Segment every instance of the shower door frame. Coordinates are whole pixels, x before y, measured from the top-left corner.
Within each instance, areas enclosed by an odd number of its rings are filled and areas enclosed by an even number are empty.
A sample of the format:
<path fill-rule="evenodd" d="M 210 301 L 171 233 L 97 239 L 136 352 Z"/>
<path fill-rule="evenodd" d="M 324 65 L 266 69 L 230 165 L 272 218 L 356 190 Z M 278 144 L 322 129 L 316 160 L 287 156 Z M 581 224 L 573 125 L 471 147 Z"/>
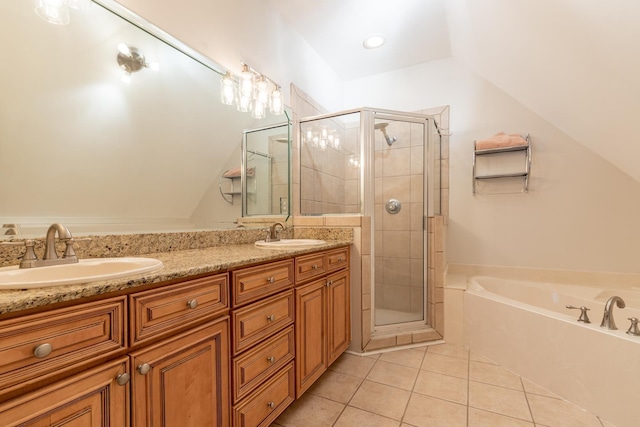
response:
<path fill-rule="evenodd" d="M 364 198 L 364 215 L 371 217 L 371 268 L 370 275 L 372 279 L 371 288 L 371 335 L 385 335 L 392 332 L 398 332 L 423 328 L 427 326 L 433 326 L 428 324 L 428 272 L 429 264 L 427 218 L 431 211 L 429 184 L 432 180 L 433 168 L 429 167 L 432 157 L 430 140 L 431 128 L 435 124 L 433 116 L 422 114 L 380 109 L 364 108 L 361 121 L 361 150 L 362 156 L 368 153 L 368 158 L 362 163 L 366 166 L 363 171 L 363 195 L 370 195 Z M 376 119 L 420 124 L 424 125 L 423 142 L 423 217 L 422 222 L 423 242 L 423 275 L 422 280 L 423 298 L 422 319 L 420 320 L 381 325 L 376 325 L 376 288 L 375 284 L 376 274 L 375 217 L 374 213 L 375 199 L 375 134 L 374 125 Z M 365 150 L 367 141 L 372 142 L 369 151 Z"/>

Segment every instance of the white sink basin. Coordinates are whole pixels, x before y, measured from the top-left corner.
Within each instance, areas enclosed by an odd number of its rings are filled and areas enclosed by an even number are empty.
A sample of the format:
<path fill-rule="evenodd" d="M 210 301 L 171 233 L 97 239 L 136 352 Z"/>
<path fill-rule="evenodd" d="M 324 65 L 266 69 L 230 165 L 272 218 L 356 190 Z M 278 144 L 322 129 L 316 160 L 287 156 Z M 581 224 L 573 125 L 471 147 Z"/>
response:
<path fill-rule="evenodd" d="M 256 247 L 272 249 L 291 249 L 312 247 L 322 245 L 326 243 L 324 240 L 310 239 L 283 239 L 273 242 L 268 242 L 261 240 L 254 243 Z"/>
<path fill-rule="evenodd" d="M 61 265 L 20 269 L 16 266 L 0 268 L 0 289 L 21 289 L 84 283 L 120 278 L 155 271 L 163 267 L 162 261 L 150 258 L 128 257 L 81 259 L 78 263 Z"/>

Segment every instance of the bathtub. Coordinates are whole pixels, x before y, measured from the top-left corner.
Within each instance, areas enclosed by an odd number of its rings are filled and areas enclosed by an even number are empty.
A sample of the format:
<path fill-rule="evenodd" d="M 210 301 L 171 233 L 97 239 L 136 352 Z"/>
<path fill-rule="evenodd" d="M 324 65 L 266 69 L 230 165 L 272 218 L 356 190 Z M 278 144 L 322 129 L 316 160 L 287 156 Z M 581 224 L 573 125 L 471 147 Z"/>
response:
<path fill-rule="evenodd" d="M 640 288 L 628 287 L 620 289 L 514 280 L 482 276 L 470 277 L 463 296 L 464 312 L 464 343 L 469 348 L 573 403 L 620 427 L 640 426 L 640 337 L 626 334 L 630 317 L 640 318 Z M 618 330 L 610 330 L 600 327 L 605 303 L 613 294 L 623 298 L 626 304 L 624 309 L 614 308 L 613 313 Z M 587 306 L 592 324 L 577 322 L 580 311 L 565 309 L 566 305 Z"/>

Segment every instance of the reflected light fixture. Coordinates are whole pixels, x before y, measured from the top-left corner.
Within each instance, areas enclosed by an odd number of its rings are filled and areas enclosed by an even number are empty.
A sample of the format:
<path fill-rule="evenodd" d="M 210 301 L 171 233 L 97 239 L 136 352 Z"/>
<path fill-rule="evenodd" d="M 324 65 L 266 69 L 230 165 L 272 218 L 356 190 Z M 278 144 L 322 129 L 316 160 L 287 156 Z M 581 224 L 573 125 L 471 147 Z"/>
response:
<path fill-rule="evenodd" d="M 245 112 L 251 112 L 253 117 L 257 119 L 265 118 L 267 109 L 273 115 L 280 115 L 284 113 L 284 105 L 282 97 L 281 87 L 266 76 L 253 69 L 245 63 L 241 63 L 242 70 L 237 79 L 228 71 L 222 76 L 220 83 L 220 99 L 223 104 L 228 105 L 235 105 L 238 111 Z"/>
<path fill-rule="evenodd" d="M 147 63 L 142 52 L 138 49 L 121 42 L 118 46 L 118 51 L 117 60 L 118 64 L 124 71 L 122 78 L 122 82 L 131 83 L 131 74 L 139 71 L 145 68 L 150 68 L 155 71 L 159 71 L 159 65 L 156 63 Z"/>
<path fill-rule="evenodd" d="M 69 9 L 84 11 L 89 9 L 91 5 L 91 0 L 34 0 L 36 14 L 49 23 L 57 25 L 67 25 L 70 21 Z"/>
<path fill-rule="evenodd" d="M 369 36 L 363 41 L 363 46 L 368 49 L 375 49 L 380 47 L 384 45 L 386 41 L 386 38 L 380 34 L 373 34 Z"/>

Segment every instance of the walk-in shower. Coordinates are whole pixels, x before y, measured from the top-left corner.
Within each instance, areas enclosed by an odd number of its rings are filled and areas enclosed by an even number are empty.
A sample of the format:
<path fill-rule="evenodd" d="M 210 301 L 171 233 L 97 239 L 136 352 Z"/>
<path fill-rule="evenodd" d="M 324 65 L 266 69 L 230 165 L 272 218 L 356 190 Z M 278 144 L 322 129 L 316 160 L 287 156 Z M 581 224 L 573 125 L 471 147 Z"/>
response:
<path fill-rule="evenodd" d="M 370 283 L 363 283 L 363 288 L 371 288 L 372 332 L 410 326 L 421 327 L 427 324 L 428 266 L 426 218 L 439 212 L 439 147 L 436 143 L 436 125 L 432 116 L 393 111 L 364 108 L 302 119 L 300 123 L 300 203 L 302 215 L 358 214 L 371 218 L 371 235 L 363 237 L 363 241 L 371 241 L 371 248 L 362 249 L 371 254 L 371 266 Z"/>

